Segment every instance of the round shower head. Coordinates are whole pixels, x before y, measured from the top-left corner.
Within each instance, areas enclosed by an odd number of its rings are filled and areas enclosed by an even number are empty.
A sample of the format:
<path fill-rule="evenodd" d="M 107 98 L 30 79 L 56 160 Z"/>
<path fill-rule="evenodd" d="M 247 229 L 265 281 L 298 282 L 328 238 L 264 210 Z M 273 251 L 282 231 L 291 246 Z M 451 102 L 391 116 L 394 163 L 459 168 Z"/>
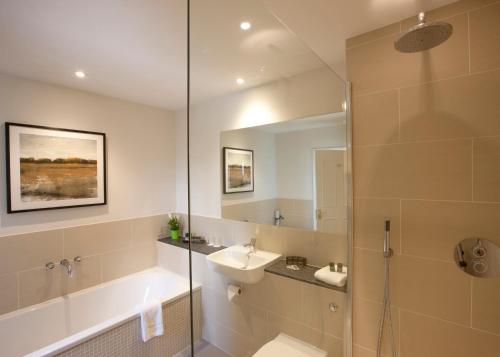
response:
<path fill-rule="evenodd" d="M 419 23 L 411 28 L 407 31 L 399 36 L 394 45 L 397 50 L 401 52 L 408 53 L 424 51 L 430 49 L 439 45 L 448 39 L 452 35 L 453 27 L 449 23 L 441 22 L 425 23 L 425 15 L 422 11 L 418 16 Z"/>

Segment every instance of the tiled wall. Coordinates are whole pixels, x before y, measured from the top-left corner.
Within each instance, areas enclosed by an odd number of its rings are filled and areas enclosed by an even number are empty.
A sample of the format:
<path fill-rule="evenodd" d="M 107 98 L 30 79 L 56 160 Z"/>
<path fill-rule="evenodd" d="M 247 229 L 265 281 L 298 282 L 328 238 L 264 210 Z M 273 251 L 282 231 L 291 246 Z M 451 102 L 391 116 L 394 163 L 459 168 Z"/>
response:
<path fill-rule="evenodd" d="M 226 205 L 222 206 L 222 217 L 227 219 L 238 220 L 243 220 L 251 222 L 258 222 L 264 224 L 274 224 L 274 213 L 277 208 L 285 218 L 281 225 L 289 227 L 307 229 L 312 230 L 314 226 L 313 217 L 313 200 L 279 198 L 272 199 L 260 201 L 256 201 L 231 205 Z"/>
<path fill-rule="evenodd" d="M 401 357 L 433 357 L 500 356 L 500 279 L 475 279 L 461 272 L 453 262 L 453 246 L 464 238 L 476 236 L 500 242 L 500 1 L 471 0 L 457 2 L 428 13 L 428 20 L 444 20 L 454 26 L 453 36 L 440 46 L 423 53 L 403 54 L 394 50 L 393 43 L 398 34 L 415 23 L 414 18 L 347 40 L 347 66 L 353 92 L 354 188 L 355 203 L 354 262 L 354 331 L 355 357 L 375 356 L 377 326 L 383 291 L 383 270 L 382 245 L 384 216 L 392 219 L 392 244 L 396 254 L 391 260 L 391 296 L 397 348 Z"/>
<path fill-rule="evenodd" d="M 148 268 L 156 265 L 156 241 L 167 219 L 165 215 L 154 216 L 132 219 L 26 234 L 0 237 L 0 314 L 1 314 L 34 304 Z M 74 268 L 74 275 L 71 279 L 58 263 L 64 258 L 70 260 Z M 48 261 L 56 264 L 53 270 L 46 270 L 45 265 Z M 75 256 L 83 257 L 81 263 L 72 263 Z"/>

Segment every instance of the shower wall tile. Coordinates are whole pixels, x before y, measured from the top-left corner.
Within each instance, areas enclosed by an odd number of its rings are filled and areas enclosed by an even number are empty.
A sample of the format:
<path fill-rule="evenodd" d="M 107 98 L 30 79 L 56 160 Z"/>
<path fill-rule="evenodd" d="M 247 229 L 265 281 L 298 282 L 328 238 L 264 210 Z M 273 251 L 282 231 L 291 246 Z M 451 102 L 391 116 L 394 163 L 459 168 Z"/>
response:
<path fill-rule="evenodd" d="M 474 279 L 472 285 L 472 327 L 500 335 L 500 324 L 497 322 L 500 321 L 500 278 L 494 278 L 492 279 Z"/>
<path fill-rule="evenodd" d="M 18 305 L 18 297 L 17 293 L 18 289 L 18 279 L 17 274 L 13 273 L 2 275 L 0 277 L 0 315 L 17 309 Z"/>
<path fill-rule="evenodd" d="M 394 41 L 398 35 L 391 36 L 360 46 L 348 48 L 346 52 L 348 78 L 352 83 L 352 88 L 354 96 L 360 95 L 364 93 L 376 92 L 385 90 L 414 85 L 419 83 L 465 75 L 469 73 L 468 42 L 467 14 L 460 14 L 446 20 L 454 26 L 453 36 L 447 41 L 430 52 L 406 54 L 394 50 Z"/>
<path fill-rule="evenodd" d="M 66 229 L 64 237 L 64 253 L 66 257 L 71 258 L 78 255 L 83 256 L 89 256 L 97 254 L 101 254 L 119 249 L 130 247 L 131 239 L 131 230 L 132 225 L 130 220 L 124 220 L 97 224 L 81 226 Z"/>
<path fill-rule="evenodd" d="M 363 346 L 372 350 L 376 350 L 378 338 L 378 330 L 381 308 L 382 310 L 382 304 L 377 302 L 361 299 L 353 299 L 353 339 Z M 391 311 L 395 346 L 398 351 L 399 348 L 399 309 L 392 306 Z M 383 338 L 382 353 L 387 356 L 390 356 L 391 341 L 388 327 L 384 332 Z"/>
<path fill-rule="evenodd" d="M 361 96 L 353 98 L 353 114 L 358 119 L 353 124 L 353 141 L 354 145 L 367 145 L 395 143 L 399 141 L 399 95 L 397 90 L 391 90 L 391 91 Z"/>
<path fill-rule="evenodd" d="M 419 143 L 410 143 L 358 148 L 354 150 L 354 183 L 355 197 L 396 197 L 441 200 L 472 200 L 472 140 L 450 140 L 446 141 Z"/>
<path fill-rule="evenodd" d="M 400 23 L 395 23 L 390 25 L 389 25 L 367 33 L 354 37 L 350 38 L 346 40 L 346 48 L 349 48 L 361 45 L 370 42 L 392 35 L 400 32 Z"/>
<path fill-rule="evenodd" d="M 418 86 L 401 89 L 401 141 L 410 141 L 433 140 L 468 137 L 500 135 L 500 109 L 498 105 L 498 99 L 500 95 L 500 70 L 492 72 L 484 73 L 426 84 Z"/>
<path fill-rule="evenodd" d="M 0 274 L 30 269 L 37 267 L 44 266 L 47 261 L 55 261 L 59 262 L 63 255 L 62 246 L 63 230 L 52 230 L 48 231 L 10 236 L 0 237 Z"/>
<path fill-rule="evenodd" d="M 375 318 L 367 313 L 368 307 L 355 302 L 369 300 L 375 304 L 382 299 L 383 261 L 380 251 L 383 233 L 383 217 L 390 216 L 395 224 L 400 223 L 401 237 L 392 229 L 392 245 L 397 253 L 391 261 L 391 295 L 393 309 L 399 309 L 401 324 L 397 327 L 402 357 L 497 356 L 500 349 L 500 314 L 497 307 L 500 296 L 498 279 L 474 279 L 464 274 L 455 265 L 453 259 L 454 247 L 461 239 L 476 236 L 500 242 L 498 237 L 500 209 L 500 121 L 500 2 L 496 0 L 461 0 L 428 12 L 427 21 L 448 21 L 455 27 L 452 37 L 442 45 L 425 52 L 403 55 L 394 50 L 393 41 L 398 35 L 386 32 L 388 28 L 405 30 L 415 24 L 415 16 L 348 41 L 347 58 L 348 79 L 352 81 L 353 92 L 354 180 L 354 297 L 354 354 L 358 356 L 375 356 L 378 309 L 373 306 Z M 376 102 L 368 109 L 375 122 L 368 120 L 364 100 L 379 95 L 380 101 L 391 92 L 399 92 L 399 112 L 391 119 L 375 117 L 378 108 Z M 391 135 L 391 124 L 400 135 L 398 143 Z M 371 40 L 355 42 L 359 37 Z"/>
<path fill-rule="evenodd" d="M 476 236 L 491 240 L 500 245 L 500 219 L 500 203 L 445 202 L 412 200 L 402 200 L 402 253 L 410 255 L 453 262 L 455 244 L 464 239 Z"/>
<path fill-rule="evenodd" d="M 471 61 L 471 72 L 477 72 L 500 68 L 500 2 L 490 6 L 481 8 L 470 13 L 470 37 L 471 49 L 470 53 Z"/>
<path fill-rule="evenodd" d="M 474 139 L 474 199 L 478 201 L 500 202 L 500 137 L 495 137 L 491 138 Z"/>
<path fill-rule="evenodd" d="M 429 260 L 415 257 L 398 255 L 392 260 L 391 281 L 391 295 L 393 304 L 404 309 L 429 315 L 464 325 L 470 326 L 471 306 L 471 278 L 458 269 L 454 263 Z"/>
<path fill-rule="evenodd" d="M 472 356 L 491 357 L 496 357 L 500 348 L 500 340 L 498 336 L 440 320 L 407 311 L 401 311 L 400 322 L 401 320 L 401 356 L 408 357 L 468 357 Z"/>
<path fill-rule="evenodd" d="M 382 251 L 383 247 L 384 231 L 384 222 L 387 217 L 391 220 L 391 236 L 392 249 L 396 252 L 400 252 L 400 199 L 356 198 L 354 202 L 354 247 L 365 248 Z"/>
<path fill-rule="evenodd" d="M 355 344 L 353 346 L 353 357 L 376 357 L 376 352 L 372 350 L 370 350 L 362 346 Z"/>

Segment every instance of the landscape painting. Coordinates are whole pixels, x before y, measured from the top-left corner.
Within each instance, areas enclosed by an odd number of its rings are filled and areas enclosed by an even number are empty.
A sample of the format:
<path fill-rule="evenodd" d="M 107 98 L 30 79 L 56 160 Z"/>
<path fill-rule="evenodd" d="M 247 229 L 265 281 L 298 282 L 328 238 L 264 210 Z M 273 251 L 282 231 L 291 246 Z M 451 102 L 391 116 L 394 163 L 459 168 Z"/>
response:
<path fill-rule="evenodd" d="M 14 212 L 21 211 L 101 204 L 105 204 L 105 195 L 104 134 L 63 129 L 56 129 L 7 123 L 6 127 L 8 137 L 9 183 L 10 211 Z"/>
<path fill-rule="evenodd" d="M 253 151 L 251 150 L 233 148 L 223 147 L 224 165 L 224 193 L 250 192 L 254 191 L 254 172 Z"/>

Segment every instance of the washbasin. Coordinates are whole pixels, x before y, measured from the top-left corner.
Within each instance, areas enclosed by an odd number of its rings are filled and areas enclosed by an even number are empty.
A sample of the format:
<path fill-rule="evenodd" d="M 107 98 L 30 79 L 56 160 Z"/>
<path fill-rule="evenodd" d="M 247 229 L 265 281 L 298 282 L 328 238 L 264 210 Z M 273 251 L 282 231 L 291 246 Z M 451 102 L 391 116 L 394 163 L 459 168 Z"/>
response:
<path fill-rule="evenodd" d="M 243 283 L 254 284 L 260 281 L 264 276 L 264 269 L 268 266 L 272 264 L 282 256 L 280 254 L 259 250 L 252 251 L 252 247 L 247 247 L 240 245 L 235 245 L 211 254 L 206 257 L 209 267 L 216 272 L 229 278 Z"/>

